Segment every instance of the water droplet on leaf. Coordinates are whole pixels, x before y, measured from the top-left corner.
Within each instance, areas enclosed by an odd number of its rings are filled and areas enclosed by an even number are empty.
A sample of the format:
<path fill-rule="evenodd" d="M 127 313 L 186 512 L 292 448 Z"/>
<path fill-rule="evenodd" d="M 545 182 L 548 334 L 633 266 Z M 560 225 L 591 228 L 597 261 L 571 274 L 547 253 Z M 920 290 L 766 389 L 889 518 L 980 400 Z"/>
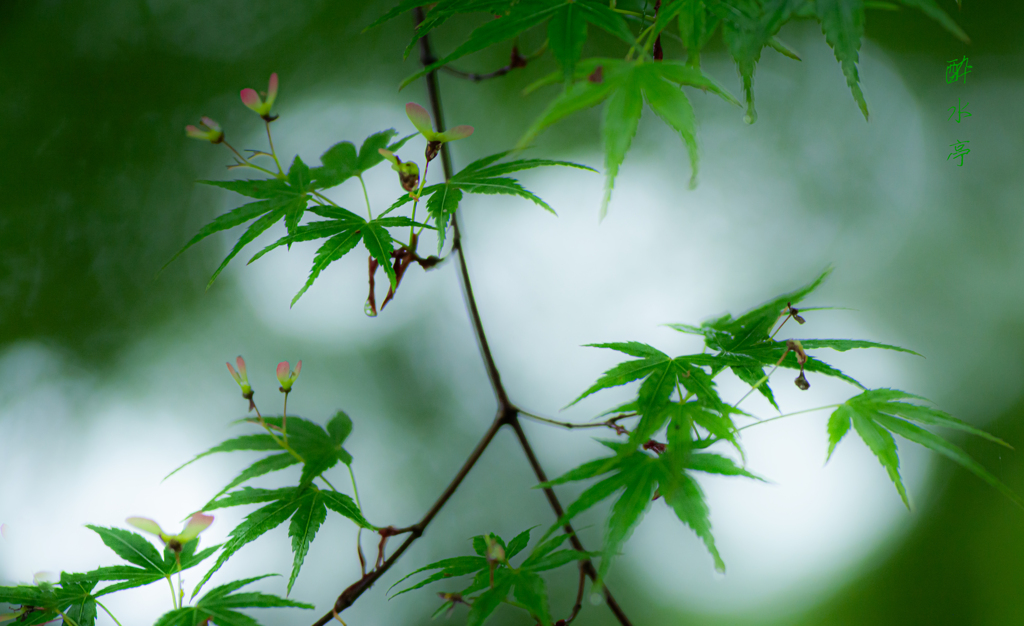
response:
<path fill-rule="evenodd" d="M 369 299 L 365 302 L 364 309 L 364 313 L 369 317 L 376 317 L 377 315 L 375 308 Z"/>

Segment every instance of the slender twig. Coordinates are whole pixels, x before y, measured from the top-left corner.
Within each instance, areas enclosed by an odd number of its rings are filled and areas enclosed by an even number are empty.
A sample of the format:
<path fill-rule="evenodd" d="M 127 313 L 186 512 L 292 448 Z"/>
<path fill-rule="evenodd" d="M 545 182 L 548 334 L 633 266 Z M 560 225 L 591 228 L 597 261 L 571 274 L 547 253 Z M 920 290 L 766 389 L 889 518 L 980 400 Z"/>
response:
<path fill-rule="evenodd" d="M 568 429 L 594 428 L 605 427 L 618 431 L 623 428 L 616 423 L 627 418 L 639 416 L 637 413 L 626 413 L 601 422 L 583 423 L 584 424 L 559 421 L 533 414 L 519 409 L 519 414 L 530 419 L 541 422 Z"/>
<path fill-rule="evenodd" d="M 481 74 L 462 71 L 447 65 L 441 66 L 439 69 L 444 71 L 451 75 L 473 82 L 479 82 L 501 77 L 516 69 L 524 68 L 531 61 L 541 56 L 547 50 L 548 44 L 546 41 L 540 48 L 533 53 L 526 56 L 519 55 L 518 46 L 513 46 L 511 57 L 509 64 L 490 73 Z"/>
<path fill-rule="evenodd" d="M 583 596 L 585 588 L 586 573 L 582 563 L 579 568 L 579 585 L 576 600 L 570 615 L 563 623 L 566 625 L 572 623 L 579 613 L 582 607 Z"/>
<path fill-rule="evenodd" d="M 535 455 L 518 420 L 514 420 L 511 424 L 530 463 L 539 482 L 544 483 L 548 482 L 548 478 Z M 602 590 L 609 607 L 622 626 L 630 626 L 630 621 L 619 606 L 607 586 L 602 585 Z M 544 491 L 550 506 L 558 519 L 564 517 L 564 511 L 552 488 L 547 486 Z M 574 549 L 581 552 L 586 551 L 570 523 L 563 525 L 564 532 L 569 535 L 569 540 Z M 597 572 L 591 561 L 587 559 L 580 562 L 588 577 L 593 580 L 597 580 Z"/>
<path fill-rule="evenodd" d="M 799 411 L 785 414 L 762 420 L 746 425 L 737 429 L 737 432 L 748 429 L 752 427 L 764 424 L 788 417 L 837 407 L 842 406 L 839 404 L 833 404 Z"/>

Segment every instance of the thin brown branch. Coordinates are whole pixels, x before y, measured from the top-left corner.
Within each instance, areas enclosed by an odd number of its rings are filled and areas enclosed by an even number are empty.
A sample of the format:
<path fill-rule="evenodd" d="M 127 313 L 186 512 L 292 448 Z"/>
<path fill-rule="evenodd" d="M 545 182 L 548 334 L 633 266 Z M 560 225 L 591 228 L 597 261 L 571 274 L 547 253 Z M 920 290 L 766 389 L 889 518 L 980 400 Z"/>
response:
<path fill-rule="evenodd" d="M 501 77 L 516 69 L 525 68 L 528 64 L 528 62 L 540 56 L 546 48 L 547 43 L 541 49 L 527 57 L 522 56 L 519 51 L 518 46 L 513 46 L 509 64 L 492 72 L 484 74 L 473 73 L 462 71 L 447 65 L 441 66 L 439 69 L 457 77 L 474 82 L 479 82 Z"/>
<path fill-rule="evenodd" d="M 518 439 L 537 478 L 540 483 L 548 483 L 548 478 L 536 457 L 517 418 L 510 423 Z M 616 601 L 607 586 L 603 584 L 602 592 L 609 607 L 622 626 L 630 626 L 630 621 Z M 544 492 L 557 519 L 561 519 L 564 515 L 564 510 L 551 487 L 545 487 Z M 562 528 L 569 536 L 569 540 L 574 549 L 582 552 L 586 551 L 571 524 L 567 522 Z M 588 559 L 580 562 L 587 575 L 594 581 L 597 577 L 597 572 L 591 561 Z"/>
<path fill-rule="evenodd" d="M 461 282 L 477 340 L 491 384 L 501 408 L 510 409 L 512 405 L 503 386 L 488 343 L 474 295 L 463 248 L 458 216 L 452 218 L 454 232 L 453 243 L 453 250 L 457 250 L 459 254 Z M 437 132 L 444 132 L 445 124 L 442 104 L 439 91 L 438 79 L 436 71 L 426 75 L 426 86 Z M 421 62 L 425 68 L 437 61 L 432 50 L 429 36 L 425 35 L 420 40 Z M 453 177 L 453 168 L 448 144 L 444 142 L 439 149 L 446 181 Z M 418 24 L 423 20 L 422 8 L 417 8 L 415 13 Z"/>
<path fill-rule="evenodd" d="M 418 523 L 407 529 L 397 529 L 410 534 L 393 554 L 367 574 L 344 590 L 337 599 L 331 611 L 315 622 L 313 626 L 324 626 L 351 605 L 383 575 L 387 572 L 416 539 L 420 537 L 434 518 L 446 504 L 487 448 L 500 428 L 507 423 L 509 413 L 499 412 L 490 427 L 452 481 L 431 508 Z"/>
<path fill-rule="evenodd" d="M 527 412 L 519 408 L 518 413 L 523 416 L 539 422 L 548 424 L 568 429 L 605 428 L 606 427 L 615 430 L 617 434 L 629 434 L 625 428 L 618 424 L 619 421 L 632 417 L 637 417 L 638 413 L 627 413 L 616 416 L 605 421 L 580 424 L 580 423 L 565 422 L 544 417 Z"/>
<path fill-rule="evenodd" d="M 582 562 L 579 568 L 579 582 L 576 600 L 571 613 L 569 617 L 556 623 L 556 626 L 567 626 L 573 622 L 578 615 L 582 607 L 583 595 L 585 590 L 586 572 Z"/>

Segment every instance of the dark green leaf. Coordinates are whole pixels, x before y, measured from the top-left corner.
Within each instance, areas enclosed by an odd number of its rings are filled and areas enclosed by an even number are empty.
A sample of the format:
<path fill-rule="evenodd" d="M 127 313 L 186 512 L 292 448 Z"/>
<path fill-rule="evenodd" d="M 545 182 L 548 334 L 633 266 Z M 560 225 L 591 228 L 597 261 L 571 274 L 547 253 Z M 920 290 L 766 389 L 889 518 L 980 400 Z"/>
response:
<path fill-rule="evenodd" d="M 342 446 L 354 427 L 352 421 L 347 414 L 342 411 L 338 411 L 332 419 L 327 423 L 327 431 L 335 445 Z"/>
<path fill-rule="evenodd" d="M 287 211 L 287 204 L 272 210 L 256 221 L 251 224 L 213 274 L 207 286 L 208 289 L 231 260 L 249 243 L 256 239 L 257 237 L 286 215 Z"/>
<path fill-rule="evenodd" d="M 837 445 L 845 436 L 848 432 L 852 424 L 852 413 L 848 407 L 844 404 L 837 408 L 830 417 L 827 425 L 827 429 L 829 437 L 829 446 L 827 454 L 826 464 L 831 457 Z"/>
<path fill-rule="evenodd" d="M 831 339 L 807 339 L 800 341 L 804 349 L 810 349 L 829 348 L 838 351 L 844 351 L 861 348 L 875 348 L 891 350 L 909 353 L 918 356 L 922 356 L 914 351 L 896 346 L 876 342 L 859 340 Z"/>
<path fill-rule="evenodd" d="M 279 450 L 280 446 L 270 434 L 244 435 L 228 440 L 198 455 L 191 460 L 180 466 L 167 475 L 164 479 L 165 480 L 190 464 L 206 456 L 216 453 L 236 451 L 264 451 Z"/>
<path fill-rule="evenodd" d="M 699 161 L 696 137 L 696 122 L 692 108 L 687 98 L 680 88 L 671 85 L 663 80 L 658 73 L 644 69 L 643 71 L 638 70 L 638 79 L 647 103 L 664 122 L 679 133 L 688 150 L 691 167 L 690 187 L 695 187 Z"/>
<path fill-rule="evenodd" d="M 473 602 L 467 618 L 467 626 L 481 626 L 484 622 L 494 611 L 502 601 L 506 599 L 513 583 L 513 577 L 507 574 L 507 570 L 497 570 L 495 574 L 495 585 L 477 597 Z"/>
<path fill-rule="evenodd" d="M 817 15 L 827 42 L 832 48 L 846 78 L 852 93 L 866 120 L 868 119 L 867 105 L 859 85 L 859 77 L 857 67 L 859 50 L 864 30 L 864 13 L 863 0 L 816 0 Z"/>
<path fill-rule="evenodd" d="M 543 579 L 535 573 L 527 571 L 521 571 L 515 574 L 513 595 L 516 601 L 526 608 L 535 619 L 543 626 L 551 626 L 552 622 L 546 589 Z"/>
<path fill-rule="evenodd" d="M 243 522 L 231 531 L 229 540 L 225 543 L 222 551 L 214 565 L 204 576 L 194 590 L 192 595 L 193 599 L 209 579 L 223 564 L 241 548 L 289 519 L 299 506 L 302 495 L 301 490 L 296 497 L 285 498 L 271 503 L 248 515 Z"/>
<path fill-rule="evenodd" d="M 1019 506 L 1024 508 L 1024 501 L 1008 487 L 975 461 L 960 448 L 936 435 L 904 420 L 884 415 L 878 415 L 874 418 L 879 425 L 904 438 L 919 444 L 952 460 L 970 471 L 994 487 Z"/>
<path fill-rule="evenodd" d="M 899 460 L 895 442 L 890 434 L 870 417 L 862 414 L 854 408 L 851 410 L 853 426 L 862 439 L 878 459 L 889 475 L 905 505 L 910 508 L 909 500 L 899 472 Z"/>
<path fill-rule="evenodd" d="M 203 510 L 208 511 L 223 508 L 292 499 L 298 491 L 298 487 L 288 487 L 280 489 L 272 490 L 243 487 L 207 505 Z"/>
<path fill-rule="evenodd" d="M 393 240 L 385 228 L 371 222 L 366 225 L 362 235 L 364 244 L 367 250 L 386 272 L 392 289 L 397 288 L 397 278 L 391 262 L 391 254 L 394 249 Z"/>
<path fill-rule="evenodd" d="M 146 570 L 161 571 L 163 559 L 151 542 L 136 533 L 121 529 L 87 525 L 86 527 L 100 535 L 101 541 L 121 557 L 121 558 Z"/>
<path fill-rule="evenodd" d="M 217 217 L 209 224 L 205 226 L 181 249 L 163 266 L 166 267 L 194 244 L 217 232 L 223 231 L 240 225 L 281 206 L 282 202 L 276 199 L 249 203 Z"/>
<path fill-rule="evenodd" d="M 332 510 L 351 520 L 361 527 L 371 530 L 377 530 L 377 528 L 368 522 L 363 516 L 355 502 L 347 495 L 330 491 L 322 491 L 321 495 L 326 506 Z"/>
<path fill-rule="evenodd" d="M 966 33 L 940 8 L 934 0 L 899 0 L 903 5 L 914 8 L 917 8 L 940 24 L 948 31 L 965 43 L 969 43 L 970 40 Z"/>
<path fill-rule="evenodd" d="M 674 511 L 681 521 L 689 526 L 703 541 L 714 560 L 716 571 L 725 572 L 725 565 L 717 549 L 712 535 L 708 508 L 704 500 L 704 495 L 698 484 L 688 475 L 665 471 L 660 476 L 659 490 L 666 502 Z"/>
<path fill-rule="evenodd" d="M 300 462 L 292 454 L 284 452 L 267 457 L 256 462 L 244 470 L 226 486 L 208 501 L 200 510 L 208 511 L 216 500 L 235 487 L 255 478 L 266 474 L 285 469 Z"/>
<path fill-rule="evenodd" d="M 450 218 L 454 216 L 463 196 L 462 189 L 447 183 L 440 190 L 429 197 L 426 204 L 429 215 L 434 219 L 438 235 L 438 254 L 440 254 L 445 241 Z"/>
<path fill-rule="evenodd" d="M 292 548 L 294 555 L 293 566 L 287 587 L 286 595 L 289 595 L 303 563 L 309 547 L 321 525 L 326 519 L 327 509 L 320 491 L 315 488 L 307 490 L 291 520 L 289 528 L 289 536 L 292 540 Z"/>
<path fill-rule="evenodd" d="M 233 191 L 242 195 L 258 199 L 277 199 L 283 196 L 294 196 L 296 192 L 291 189 L 285 180 L 274 178 L 265 180 L 245 180 L 223 181 L 204 180 L 196 181 L 202 184 L 214 186 Z"/>
<path fill-rule="evenodd" d="M 237 610 L 252 608 L 293 608 L 314 609 L 312 605 L 298 602 L 259 592 L 233 593 L 244 586 L 267 576 L 260 576 L 233 582 L 213 589 L 193 606 L 188 606 L 165 613 L 153 626 L 203 626 L 212 621 L 219 626 L 260 626 L 256 620 Z"/>
<path fill-rule="evenodd" d="M 710 453 L 691 453 L 688 459 L 687 468 L 692 470 L 715 474 L 730 476 L 742 476 L 766 482 L 764 479 L 736 465 L 734 461 L 726 457 Z"/>
<path fill-rule="evenodd" d="M 548 44 L 555 59 L 562 68 L 566 84 L 570 85 L 573 79 L 576 63 L 582 55 L 583 47 L 587 37 L 587 22 L 579 8 L 570 5 L 563 10 L 555 13 L 547 25 Z"/>
<path fill-rule="evenodd" d="M 639 523 L 644 513 L 650 505 L 658 477 L 653 460 L 648 458 L 646 462 L 638 463 L 622 472 L 621 478 L 625 484 L 625 490 L 619 499 L 613 504 L 607 527 L 607 535 L 598 578 L 603 578 L 607 573 L 614 557 Z"/>
<path fill-rule="evenodd" d="M 324 269 L 334 262 L 342 258 L 355 247 L 362 237 L 361 230 L 347 230 L 337 235 L 334 235 L 324 243 L 316 253 L 309 277 L 304 285 L 294 297 L 291 303 L 292 307 L 316 280 Z"/>
<path fill-rule="evenodd" d="M 602 219 L 606 215 L 616 177 L 637 131 L 642 112 L 643 100 L 638 82 L 631 75 L 609 99 L 604 111 L 602 126 L 602 133 L 604 144 L 606 177 L 605 190 L 600 215 Z"/>

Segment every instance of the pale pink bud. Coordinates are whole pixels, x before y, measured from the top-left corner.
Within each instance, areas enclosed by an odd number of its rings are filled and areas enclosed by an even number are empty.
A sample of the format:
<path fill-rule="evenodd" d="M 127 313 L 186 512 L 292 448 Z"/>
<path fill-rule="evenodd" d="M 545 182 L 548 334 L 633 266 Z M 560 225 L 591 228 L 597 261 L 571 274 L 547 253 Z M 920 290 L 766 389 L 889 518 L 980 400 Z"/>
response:
<path fill-rule="evenodd" d="M 179 542 L 183 544 L 195 539 L 198 535 L 212 524 L 214 517 L 200 512 L 193 515 L 181 533 L 175 537 Z"/>
<path fill-rule="evenodd" d="M 141 517 L 130 517 L 126 519 L 126 523 L 139 529 L 162 538 L 162 539 L 166 536 L 159 525 L 154 521 L 150 519 Z"/>
<path fill-rule="evenodd" d="M 435 134 L 433 130 L 432 122 L 429 114 L 423 107 L 415 103 L 408 103 L 406 107 L 407 116 L 420 133 L 429 141 L 433 141 Z"/>
<path fill-rule="evenodd" d="M 473 126 L 464 125 L 460 125 L 441 133 L 437 137 L 437 141 L 448 142 L 466 138 L 472 135 L 474 131 Z"/>

